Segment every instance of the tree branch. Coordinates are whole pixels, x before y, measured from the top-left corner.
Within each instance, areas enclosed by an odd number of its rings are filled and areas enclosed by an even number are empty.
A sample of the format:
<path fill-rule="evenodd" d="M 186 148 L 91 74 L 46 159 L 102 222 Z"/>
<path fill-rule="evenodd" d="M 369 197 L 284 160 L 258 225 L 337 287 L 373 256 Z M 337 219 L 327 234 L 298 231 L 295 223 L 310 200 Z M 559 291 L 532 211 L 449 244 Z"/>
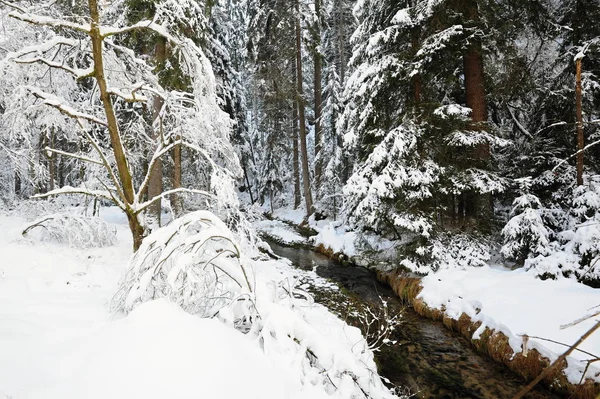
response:
<path fill-rule="evenodd" d="M 64 187 L 54 190 L 48 192 L 43 194 L 37 194 L 30 197 L 30 198 L 35 199 L 39 199 L 46 198 L 59 195 L 64 195 L 75 194 L 91 196 L 96 197 L 101 197 L 112 201 L 111 197 L 110 192 L 106 192 L 97 190 L 89 190 L 76 188 L 69 186 L 64 186 Z"/>
<path fill-rule="evenodd" d="M 58 97 L 48 93 L 42 91 L 37 88 L 30 86 L 24 87 L 37 98 L 42 99 L 45 104 L 50 106 L 56 109 L 62 113 L 72 118 L 80 120 L 82 119 L 91 122 L 107 127 L 107 123 L 97 118 L 92 115 L 80 112 L 70 106 L 62 99 Z"/>
<path fill-rule="evenodd" d="M 103 162 L 86 157 L 71 153 L 66 152 L 48 147 L 45 147 L 44 150 L 50 152 L 60 155 L 62 155 L 87 162 L 99 165 L 103 165 Z"/>
<path fill-rule="evenodd" d="M 166 153 L 177 145 L 181 144 L 181 139 L 180 139 L 173 142 L 166 146 L 161 142 L 159 147 L 155 151 L 148 165 L 146 174 L 143 181 L 138 190 L 136 197 L 138 200 L 148 185 L 150 181 L 151 174 L 153 167 L 157 160 L 161 157 Z"/>
<path fill-rule="evenodd" d="M 188 193 L 198 195 L 202 195 L 212 199 L 216 199 L 214 195 L 204 190 L 192 189 L 180 187 L 175 189 L 168 190 L 153 198 L 145 202 L 138 205 L 134 208 L 136 214 L 138 214 L 151 205 L 160 199 L 166 198 L 172 194 L 183 193 Z"/>
<path fill-rule="evenodd" d="M 555 368 L 565 360 L 567 356 L 573 352 L 581 343 L 591 335 L 598 329 L 600 328 L 600 320 L 595 325 L 590 328 L 584 335 L 580 337 L 576 343 L 575 343 L 566 351 L 560 356 L 549 366 L 534 380 L 514 396 L 512 399 L 520 399 L 532 389 L 545 377 Z"/>
<path fill-rule="evenodd" d="M 58 27 L 64 28 L 72 30 L 78 31 L 89 34 L 91 30 L 90 25 L 79 24 L 46 16 L 32 15 L 27 12 L 10 12 L 8 16 L 24 22 L 26 22 L 41 26 Z"/>

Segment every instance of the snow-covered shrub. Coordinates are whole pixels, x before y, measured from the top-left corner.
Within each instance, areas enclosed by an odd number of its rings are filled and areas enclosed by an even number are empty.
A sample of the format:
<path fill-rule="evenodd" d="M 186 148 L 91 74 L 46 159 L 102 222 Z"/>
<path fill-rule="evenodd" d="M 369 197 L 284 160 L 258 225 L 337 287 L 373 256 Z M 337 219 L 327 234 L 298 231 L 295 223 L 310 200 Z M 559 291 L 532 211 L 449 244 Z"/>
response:
<path fill-rule="evenodd" d="M 112 308 L 116 311 L 129 312 L 141 303 L 160 298 L 167 298 L 176 303 L 189 313 L 203 317 L 215 316 L 220 310 L 241 296 L 251 294 L 253 284 L 243 264 L 242 256 L 230 230 L 218 217 L 207 211 L 195 211 L 175 220 L 167 226 L 157 230 L 145 238 L 141 246 L 131 259 L 127 271 L 113 300 Z"/>
<path fill-rule="evenodd" d="M 110 226 L 100 218 L 74 214 L 60 213 L 45 216 L 38 219 L 26 226 L 23 231 L 23 236 L 40 241 L 47 242 L 53 242 L 67 245 L 74 248 L 81 248 L 104 247 L 110 246 L 116 244 L 116 229 Z"/>
<path fill-rule="evenodd" d="M 556 235 L 556 239 L 552 241 L 547 252 L 525 262 L 525 267 L 543 278 L 555 278 L 560 276 L 576 278 L 581 281 L 600 280 L 600 265 L 598 261 L 600 257 L 600 181 L 591 179 L 587 184 L 577 187 L 573 191 L 572 205 L 568 217 L 567 226 Z"/>
<path fill-rule="evenodd" d="M 546 227 L 544 223 L 542 205 L 538 197 L 530 193 L 531 178 L 525 178 L 523 179 L 518 179 L 521 189 L 522 194 L 514 200 L 512 209 L 510 215 L 511 218 L 502 230 L 502 235 L 504 239 L 504 244 L 501 250 L 501 254 L 506 258 L 516 261 L 518 265 L 522 266 L 527 258 L 539 255 L 547 255 L 550 251 L 550 237 L 551 233 Z"/>
<path fill-rule="evenodd" d="M 432 269 L 436 271 L 442 269 L 451 269 L 453 268 L 464 269 L 468 267 L 481 267 L 487 264 L 491 257 L 491 246 L 488 241 L 483 236 L 453 233 L 448 233 L 435 238 L 432 242 L 431 250 L 432 264 Z"/>

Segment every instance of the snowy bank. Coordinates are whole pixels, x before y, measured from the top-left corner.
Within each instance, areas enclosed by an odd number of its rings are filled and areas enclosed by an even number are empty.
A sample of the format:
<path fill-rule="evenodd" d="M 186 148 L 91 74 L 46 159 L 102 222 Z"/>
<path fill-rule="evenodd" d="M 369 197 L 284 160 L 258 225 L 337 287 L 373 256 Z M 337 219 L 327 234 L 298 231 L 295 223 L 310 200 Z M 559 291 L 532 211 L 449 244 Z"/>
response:
<path fill-rule="evenodd" d="M 291 225 L 279 220 L 263 220 L 253 223 L 254 226 L 259 233 L 268 237 L 283 245 L 295 246 L 299 245 L 304 246 L 308 244 L 306 238 L 297 233 Z"/>
<path fill-rule="evenodd" d="M 590 312 L 592 308 L 600 305 L 600 290 L 591 288 L 570 279 L 565 279 L 541 281 L 522 269 L 512 271 L 485 266 L 480 268 L 471 268 L 464 270 L 444 270 L 422 278 L 423 289 L 418 297 L 422 299 L 427 306 L 444 311 L 447 316 L 457 320 L 464 312 L 474 322 L 481 322 L 472 339 L 478 339 L 486 328 L 505 334 L 514 353 L 522 352 L 523 335 L 529 335 L 527 348 L 536 350 L 553 362 L 567 347 L 533 337 L 560 342 L 570 346 L 595 324 L 593 318 L 572 327 L 561 329 L 560 326 L 570 323 Z M 568 359 L 566 374 L 570 383 L 579 383 L 590 356 L 580 351 L 575 351 Z M 600 355 L 600 334 L 594 334 L 580 345 L 578 349 Z M 585 376 L 600 382 L 600 365 L 591 364 Z"/>
<path fill-rule="evenodd" d="M 583 335 L 595 321 L 589 321 L 561 331 L 560 326 L 589 313 L 590 308 L 597 307 L 600 302 L 600 292 L 571 280 L 541 281 L 535 278 L 533 273 L 520 270 L 512 271 L 485 266 L 460 270 L 443 270 L 421 279 L 399 271 L 389 272 L 378 272 L 378 279 L 391 286 L 395 293 L 413 307 L 416 312 L 423 316 L 442 321 L 445 326 L 462 334 L 480 351 L 506 366 L 527 380 L 533 380 L 554 360 Z M 580 346 L 580 350 L 592 352 L 593 357 L 581 352 L 575 353 L 546 376 L 543 381 L 551 389 L 574 398 L 596 398 L 600 393 L 600 369 L 592 362 L 586 373 L 585 382 L 581 377 L 589 359 L 596 356 L 600 343 L 600 335 L 591 336 Z M 547 342 L 548 339 L 563 343 L 568 346 Z"/>

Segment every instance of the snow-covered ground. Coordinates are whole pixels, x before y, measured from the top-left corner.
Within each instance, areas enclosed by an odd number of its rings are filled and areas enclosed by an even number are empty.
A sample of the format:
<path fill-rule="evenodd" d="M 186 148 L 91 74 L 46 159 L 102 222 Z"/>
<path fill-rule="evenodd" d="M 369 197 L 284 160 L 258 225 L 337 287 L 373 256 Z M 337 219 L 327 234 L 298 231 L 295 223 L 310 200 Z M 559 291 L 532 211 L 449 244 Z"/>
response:
<path fill-rule="evenodd" d="M 307 240 L 296 232 L 294 231 L 293 227 L 279 220 L 262 220 L 254 223 L 255 228 L 261 233 L 265 234 L 279 242 L 286 245 L 303 245 L 307 244 Z"/>
<path fill-rule="evenodd" d="M 0 398 L 33 399 L 141 398 L 238 398 L 277 399 L 350 398 L 360 389 L 368 389 L 375 398 L 394 398 L 375 376 L 373 357 L 358 329 L 349 326 L 322 307 L 302 298 L 268 298 L 282 284 L 291 288 L 311 274 L 293 270 L 286 261 L 257 261 L 252 264 L 258 287 L 275 287 L 261 295 L 256 305 L 261 311 L 264 333 L 259 341 L 254 335 L 242 333 L 217 319 L 205 319 L 190 315 L 163 298 L 141 304 L 126 316 L 110 314 L 108 308 L 131 254 L 131 241 L 123 216 L 109 209 L 101 213 L 103 219 L 116 224 L 119 244 L 106 248 L 81 249 L 24 239 L 19 235 L 26 220 L 15 216 L 0 216 L 0 387 Z M 335 381 L 335 388 L 327 381 Z"/>
<path fill-rule="evenodd" d="M 471 317 L 473 321 L 481 321 L 483 325 L 475 332 L 474 339 L 487 327 L 505 333 L 514 352 L 521 352 L 523 341 L 522 334 L 552 340 L 569 345 L 573 344 L 589 329 L 596 323 L 596 317 L 571 327 L 560 329 L 561 325 L 568 324 L 590 313 L 600 305 L 600 290 L 589 287 L 570 279 L 548 280 L 544 281 L 537 279 L 533 273 L 520 269 L 512 271 L 502 268 L 485 266 L 476 268 L 441 270 L 422 279 L 423 290 L 419 296 L 432 308 L 444 309 L 447 314 L 456 319 L 464 312 Z M 568 359 L 567 376 L 572 383 L 578 383 L 590 356 L 576 350 Z M 566 347 L 536 338 L 530 338 L 527 345 L 530 350 L 534 348 L 553 361 L 568 348 Z M 600 356 L 600 332 L 596 332 L 580 345 L 579 349 Z M 591 365 L 585 377 L 600 381 L 600 365 Z"/>

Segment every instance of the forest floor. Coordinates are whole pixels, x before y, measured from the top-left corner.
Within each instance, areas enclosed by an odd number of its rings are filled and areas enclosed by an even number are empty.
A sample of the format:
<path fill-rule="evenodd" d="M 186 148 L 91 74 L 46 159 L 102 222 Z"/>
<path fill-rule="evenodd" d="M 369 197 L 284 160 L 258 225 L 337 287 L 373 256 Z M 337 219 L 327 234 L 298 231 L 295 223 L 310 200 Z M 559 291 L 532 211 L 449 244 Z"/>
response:
<path fill-rule="evenodd" d="M 119 244 L 104 248 L 78 249 L 59 244 L 35 241 L 20 236 L 26 220 L 20 216 L 0 215 L 0 399 L 113 399 L 204 398 L 293 399 L 344 398 L 353 383 L 332 395 L 326 386 L 317 384 L 316 375 L 301 375 L 311 370 L 293 348 L 276 341 L 268 352 L 256 339 L 244 334 L 216 319 L 204 319 L 187 314 L 176 305 L 163 299 L 147 302 L 126 316 L 110 314 L 109 304 L 131 255 L 131 240 L 125 220 L 118 211 L 101 209 L 101 216 L 116 228 Z M 310 325 L 310 344 L 316 344 L 340 364 L 355 362 L 374 365 L 370 351 L 358 353 L 362 338 L 359 330 L 346 324 L 321 306 L 302 299 L 288 298 L 293 302 L 294 314 L 286 311 L 292 308 L 274 305 L 269 308 L 283 324 L 273 326 L 282 329 L 303 327 L 293 317 L 297 316 Z M 294 270 L 287 261 L 266 261 L 253 265 L 256 278 L 267 286 L 283 281 L 291 288 L 309 279 L 312 284 L 335 289 L 330 283 L 309 272 Z M 259 301 L 267 301 L 268 291 Z M 374 372 L 365 369 L 369 378 Z M 391 397 L 384 393 L 381 398 Z"/>
<path fill-rule="evenodd" d="M 528 335 L 527 350 L 536 349 L 544 356 L 553 361 L 595 324 L 597 317 L 566 328 L 560 327 L 598 310 L 600 303 L 600 290 L 583 285 L 572 279 L 547 280 L 542 281 L 523 269 L 512 270 L 500 264 L 491 264 L 486 266 L 457 269 L 445 269 L 422 278 L 420 283 L 423 288 L 418 296 L 428 307 L 442 311 L 445 315 L 457 320 L 464 312 L 472 321 L 482 323 L 472 338 L 478 338 L 487 328 L 505 334 L 514 353 L 520 353 L 523 349 L 524 335 Z M 328 253 L 343 254 L 348 257 L 360 259 L 361 255 L 355 245 L 356 234 L 337 223 L 325 221 L 313 222 L 309 225 L 317 232 L 316 236 L 305 239 L 306 243 L 315 247 L 321 244 Z M 582 375 L 589 361 L 600 356 L 600 330 L 586 340 L 567 358 L 568 366 L 565 371 L 569 382 L 576 384 L 582 381 Z M 266 234 L 275 235 L 277 240 L 283 243 L 295 234 L 293 225 L 302 222 L 302 212 L 287 210 L 278 210 L 273 216 L 277 219 L 258 223 L 258 229 Z M 600 363 L 589 364 L 585 377 L 600 382 Z M 383 240 L 377 243 L 375 237 L 367 237 L 382 250 L 392 247 L 389 241 Z M 294 245 L 299 241 L 296 237 L 287 244 Z"/>

